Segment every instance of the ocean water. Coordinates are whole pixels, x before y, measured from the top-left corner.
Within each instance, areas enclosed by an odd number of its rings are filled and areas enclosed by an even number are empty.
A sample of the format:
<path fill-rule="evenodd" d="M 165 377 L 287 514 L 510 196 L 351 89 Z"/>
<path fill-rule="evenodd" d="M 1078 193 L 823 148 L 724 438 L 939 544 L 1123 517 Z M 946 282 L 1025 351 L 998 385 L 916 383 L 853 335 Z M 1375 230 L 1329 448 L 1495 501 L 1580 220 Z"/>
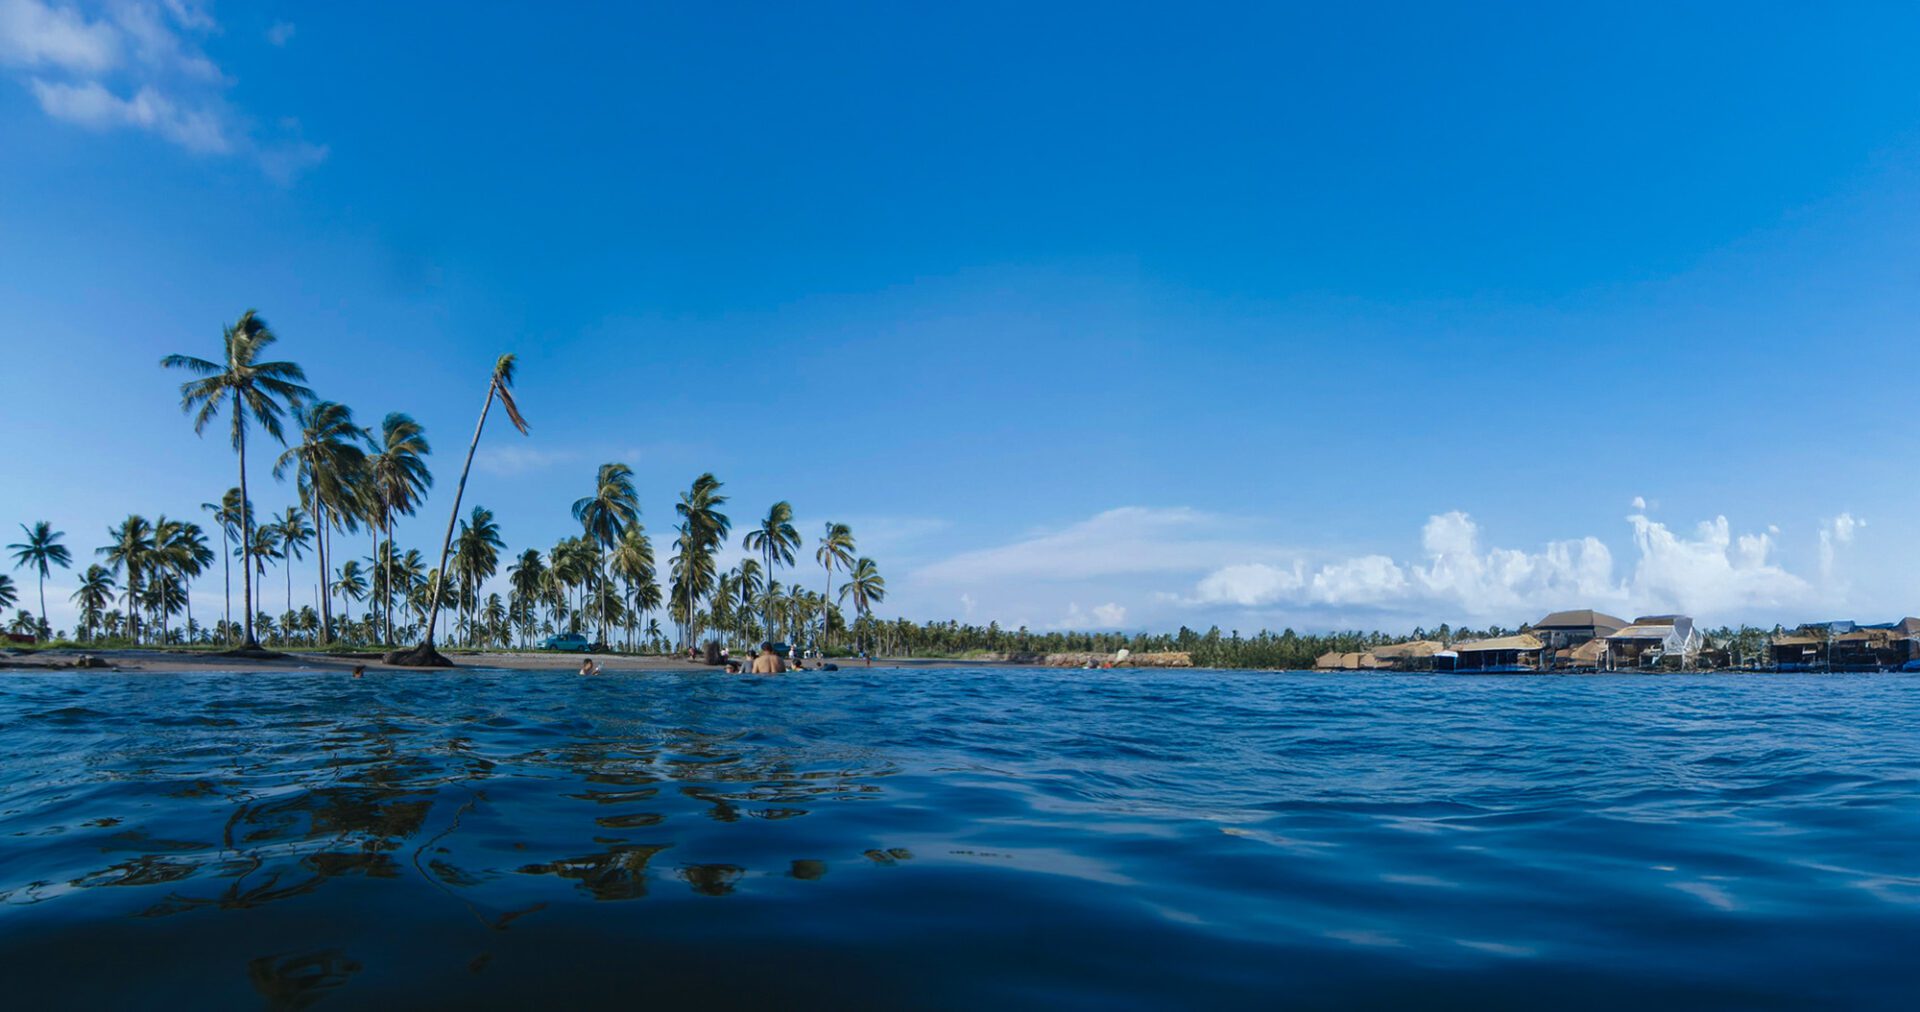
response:
<path fill-rule="evenodd" d="M 1495 678 L 1179 672 L 857 670 L 759 680 L 704 674 L 601 677 L 519 673 L 4 676 L 0 681 L 0 990 L 8 1008 L 113 1007 L 931 1007 L 1912 1008 L 1920 1003 L 1920 678 L 1899 675 Z"/>

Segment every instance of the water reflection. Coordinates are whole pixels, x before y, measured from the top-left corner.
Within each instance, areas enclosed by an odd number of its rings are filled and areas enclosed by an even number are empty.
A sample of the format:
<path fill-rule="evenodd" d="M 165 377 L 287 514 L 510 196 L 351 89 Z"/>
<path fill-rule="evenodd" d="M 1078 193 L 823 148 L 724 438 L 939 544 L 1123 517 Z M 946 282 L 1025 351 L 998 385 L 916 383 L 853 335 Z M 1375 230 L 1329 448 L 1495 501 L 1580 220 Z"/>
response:
<path fill-rule="evenodd" d="M 376 1003 L 389 958 L 484 1005 L 491 982 L 551 974 L 556 952 L 613 967 L 635 938 L 666 954 L 684 936 L 716 951 L 788 930 L 796 944 L 884 952 L 887 962 L 953 985 L 929 953 L 998 951 L 1009 962 L 1125 978 L 1187 944 L 1182 968 L 1214 964 L 1213 981 L 1286 982 L 1255 968 L 1276 953 L 1309 954 L 1293 971 L 1324 974 L 1330 965 L 1460 973 L 1535 952 L 1554 966 L 1649 967 L 1635 952 L 1664 951 L 1699 978 L 1713 958 L 1771 964 L 1809 924 L 1859 923 L 1849 946 L 1815 951 L 1833 979 L 1850 979 L 1883 943 L 1920 940 L 1914 883 L 1893 843 L 1919 835 L 1915 745 L 1862 715 L 1907 705 L 1893 729 L 1920 723 L 1919 693 L 1836 704 L 1777 698 L 1717 725 L 1731 682 L 1644 701 L 1663 681 L 1562 706 L 1597 682 L 1457 683 L 1352 681 L 1168 683 L 1136 700 L 1110 687 L 978 672 L 970 682 L 683 682 L 622 696 L 620 683 L 476 676 L 362 682 L 340 691 L 292 678 L 97 681 L 0 693 L 0 837 L 9 848 L 0 872 L 0 953 L 16 966 L 39 929 L 71 924 L 147 933 L 113 951 L 176 937 L 205 943 L 177 960 L 279 1008 Z M 1595 912 L 1643 911 L 1594 935 Z M 940 1003 L 905 983 L 898 1005 Z M 1487 1005 L 1526 1005 L 1511 993 L 1488 995 Z M 964 981 L 996 978 L 984 961 Z M 918 945 L 942 930 L 956 945 Z"/>

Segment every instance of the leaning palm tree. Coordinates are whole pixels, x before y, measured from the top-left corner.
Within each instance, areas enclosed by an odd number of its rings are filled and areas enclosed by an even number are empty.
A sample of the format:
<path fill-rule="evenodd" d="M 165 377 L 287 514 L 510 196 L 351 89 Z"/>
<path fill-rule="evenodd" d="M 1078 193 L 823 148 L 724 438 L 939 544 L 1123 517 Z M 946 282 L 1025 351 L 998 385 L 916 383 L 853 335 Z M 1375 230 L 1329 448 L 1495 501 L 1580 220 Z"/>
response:
<path fill-rule="evenodd" d="M 824 655 L 828 642 L 827 610 L 832 599 L 832 575 L 835 568 L 848 570 L 853 567 L 855 555 L 855 542 L 850 526 L 843 523 L 827 522 L 815 554 L 816 561 L 822 565 L 826 572 L 826 592 L 821 601 L 821 650 Z"/>
<path fill-rule="evenodd" d="M 59 542 L 65 533 L 52 530 L 50 522 L 42 520 L 29 527 L 23 523 L 21 527 L 27 538 L 23 543 L 10 544 L 8 548 L 14 552 L 15 569 L 29 565 L 38 576 L 41 626 L 47 626 L 44 587 L 44 582 L 52 567 L 70 568 L 72 560 L 70 550 Z"/>
<path fill-rule="evenodd" d="M 324 592 L 330 570 L 330 534 L 335 530 L 356 531 L 366 495 L 368 433 L 354 423 L 351 409 L 335 401 L 318 401 L 308 405 L 297 405 L 293 411 L 300 435 L 299 442 L 286 450 L 275 463 L 273 475 L 280 479 L 289 468 L 294 469 L 300 497 L 312 518 L 319 578 Z M 319 593 L 320 631 L 323 640 L 331 634 L 331 593 Z"/>
<path fill-rule="evenodd" d="M 81 577 L 80 586 L 70 598 L 79 607 L 80 621 L 86 639 L 92 641 L 95 627 L 100 623 L 101 617 L 111 606 L 114 583 L 111 572 L 97 563 L 89 566 Z"/>
<path fill-rule="evenodd" d="M 194 414 L 194 431 L 201 434 L 222 409 L 227 407 L 231 424 L 231 441 L 238 460 L 240 499 L 247 502 L 246 439 L 249 418 L 275 440 L 284 444 L 282 424 L 286 404 L 311 400 L 313 392 L 304 385 L 305 373 L 295 362 L 257 360 L 277 339 L 265 321 L 251 308 L 223 332 L 223 360 L 218 363 L 187 355 L 173 354 L 161 360 L 162 367 L 183 369 L 202 378 L 181 385 L 182 410 Z M 248 603 L 243 649 L 257 650 L 259 646 L 254 634 L 250 570 L 244 570 Z M 242 557 L 251 556 L 250 531 L 242 527 Z"/>
<path fill-rule="evenodd" d="M 640 510 L 631 467 L 621 463 L 606 463 L 598 469 L 594 494 L 575 501 L 572 507 L 573 517 L 581 523 L 587 541 L 592 545 L 596 570 L 604 570 L 604 550 L 616 545 L 625 534 L 627 529 L 637 523 Z M 606 640 L 608 609 L 601 607 L 600 612 L 600 639 Z"/>
<path fill-rule="evenodd" d="M 802 540 L 793 524 L 793 509 L 790 502 L 782 500 L 770 507 L 768 514 L 744 539 L 743 546 L 750 551 L 760 551 L 765 561 L 765 576 L 773 580 L 780 565 L 791 566 L 795 564 L 795 554 L 802 544 Z M 763 624 L 766 635 L 772 636 L 772 619 L 770 611 L 762 611 Z"/>
<path fill-rule="evenodd" d="M 395 517 L 413 515 L 432 483 L 432 476 L 424 459 L 431 451 L 422 426 L 405 413 L 393 412 L 385 416 L 375 446 L 376 452 L 368 458 L 367 511 L 377 534 L 385 533 L 387 549 L 382 554 L 376 541 L 376 558 L 382 561 L 383 571 L 378 578 L 381 588 L 389 588 L 392 583 L 392 531 Z M 394 641 L 390 589 L 381 596 L 385 643 Z"/>
<path fill-rule="evenodd" d="M 861 556 L 850 570 L 847 583 L 841 589 L 841 598 L 851 597 L 858 617 L 864 619 L 870 617 L 872 604 L 884 602 L 886 594 L 886 583 L 873 559 Z"/>
<path fill-rule="evenodd" d="M 390 660 L 414 665 L 451 666 L 451 662 L 440 656 L 434 648 L 434 636 L 441 590 L 461 502 L 475 452 L 492 405 L 498 399 L 515 427 L 524 435 L 528 434 L 528 427 L 512 397 L 511 391 L 515 370 L 515 358 L 511 353 L 498 357 L 489 379 L 486 398 L 476 426 L 456 489 L 448 524 L 444 535 L 439 567 L 435 571 L 435 584 L 430 596 L 436 606 L 428 613 L 422 642 L 411 651 L 396 653 Z"/>

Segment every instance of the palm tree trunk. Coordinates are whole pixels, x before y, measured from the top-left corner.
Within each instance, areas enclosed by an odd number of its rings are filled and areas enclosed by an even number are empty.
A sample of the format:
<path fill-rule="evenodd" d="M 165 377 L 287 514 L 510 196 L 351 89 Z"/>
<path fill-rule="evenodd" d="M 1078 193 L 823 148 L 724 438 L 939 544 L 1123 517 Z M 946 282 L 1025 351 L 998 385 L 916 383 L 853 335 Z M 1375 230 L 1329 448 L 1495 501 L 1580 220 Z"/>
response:
<path fill-rule="evenodd" d="M 231 551 L 230 520 L 223 520 L 222 525 L 223 547 L 223 620 L 226 626 L 223 633 L 230 647 L 232 626 L 231 619 L 231 583 L 230 574 Z"/>
<path fill-rule="evenodd" d="M 39 574 L 38 582 L 39 586 L 40 614 L 41 626 L 43 630 L 50 629 L 46 617 L 44 586 L 45 572 L 43 568 Z"/>
<path fill-rule="evenodd" d="M 234 404 L 239 481 L 242 515 L 243 558 L 251 562 L 251 511 L 245 463 L 245 427 L 242 412 L 244 408 L 238 390 L 234 394 Z M 253 623 L 254 611 L 252 603 L 252 573 L 249 565 L 243 568 L 244 585 L 243 592 L 245 608 L 243 649 L 259 650 Z"/>
<path fill-rule="evenodd" d="M 495 383 L 490 377 L 487 396 L 469 446 L 443 538 L 443 547 L 432 590 L 432 606 L 421 646 L 429 649 L 433 646 L 439 608 L 439 597 L 445 577 L 448 557 L 461 503 L 474 455 L 495 395 L 496 387 Z"/>

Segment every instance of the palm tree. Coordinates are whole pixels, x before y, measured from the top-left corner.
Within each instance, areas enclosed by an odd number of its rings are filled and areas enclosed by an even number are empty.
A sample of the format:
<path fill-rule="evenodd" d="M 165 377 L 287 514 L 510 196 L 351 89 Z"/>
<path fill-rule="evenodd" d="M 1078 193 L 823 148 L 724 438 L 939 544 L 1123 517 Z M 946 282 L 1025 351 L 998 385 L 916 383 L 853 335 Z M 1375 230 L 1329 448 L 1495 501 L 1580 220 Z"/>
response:
<path fill-rule="evenodd" d="M 17 601 L 17 591 L 11 577 L 0 573 L 0 612 L 13 606 Z"/>
<path fill-rule="evenodd" d="M 86 639 L 92 640 L 94 627 L 98 624 L 103 613 L 111 606 L 114 583 L 112 573 L 100 565 L 94 564 L 88 566 L 81 578 L 80 586 L 70 599 L 79 606 L 81 623 Z M 7 603 L 0 603 L 0 608 L 6 607 Z"/>
<path fill-rule="evenodd" d="M 872 604 L 883 602 L 886 595 L 886 584 L 872 558 L 860 557 L 852 567 L 846 584 L 842 587 L 841 598 L 851 596 L 858 617 L 865 618 L 870 615 Z"/>
<path fill-rule="evenodd" d="M 70 568 L 72 560 L 70 550 L 59 542 L 65 533 L 52 530 L 50 522 L 42 520 L 29 527 L 23 524 L 21 528 L 26 535 L 26 541 L 7 546 L 14 552 L 15 568 L 31 566 L 38 576 L 41 625 L 47 626 L 44 591 L 44 582 L 53 565 L 64 569 Z"/>
<path fill-rule="evenodd" d="M 330 568 L 330 531 L 340 529 L 357 532 L 361 506 L 366 500 L 367 456 L 365 445 L 371 436 L 354 423 L 351 409 L 334 401 L 318 401 L 308 405 L 295 405 L 294 416 L 300 430 L 300 442 L 284 451 L 273 467 L 274 477 L 281 478 L 289 467 L 295 468 L 298 491 L 312 518 L 320 584 L 325 585 Z M 331 624 L 330 593 L 319 593 L 321 635 L 327 635 Z"/>
<path fill-rule="evenodd" d="M 230 630 L 232 626 L 231 617 L 231 598 L 230 563 L 233 549 L 231 544 L 239 525 L 250 522 L 250 510 L 244 507 L 238 487 L 229 489 L 218 503 L 209 502 L 201 504 L 201 508 L 209 512 L 220 527 L 223 538 L 223 577 L 224 597 L 223 624 Z"/>
<path fill-rule="evenodd" d="M 262 585 L 269 564 L 279 560 L 283 557 L 279 547 L 280 531 L 278 523 L 268 522 L 254 528 L 251 535 L 252 558 L 243 560 L 243 575 L 251 565 L 253 573 L 261 578 Z M 264 584 L 260 589 L 260 600 L 246 604 L 250 613 L 267 614 L 264 610 Z M 262 633 L 266 638 L 271 639 L 271 633 Z"/>
<path fill-rule="evenodd" d="M 376 544 L 376 555 L 384 560 L 383 589 L 392 583 L 392 527 L 396 516 L 413 514 L 432 484 L 432 476 L 424 459 L 431 451 L 422 426 L 405 413 L 393 412 L 384 417 L 375 453 L 367 459 L 370 515 L 378 531 L 386 534 L 386 551 L 382 557 Z M 393 641 L 390 594 L 382 596 L 386 643 Z"/>
<path fill-rule="evenodd" d="M 186 355 L 172 354 L 161 360 L 162 367 L 183 369 L 202 378 L 184 383 L 181 388 L 182 410 L 194 414 L 194 431 L 201 434 L 224 407 L 228 407 L 231 423 L 231 440 L 238 459 L 240 499 L 248 502 L 245 443 L 249 417 L 276 441 L 284 444 L 281 420 L 285 412 L 283 402 L 298 403 L 312 398 L 312 391 L 303 385 L 305 373 L 296 363 L 281 361 L 260 362 L 258 356 L 277 340 L 264 319 L 250 309 L 223 332 L 223 361 L 218 363 Z M 259 649 L 253 628 L 253 609 L 248 607 L 244 649 Z M 250 531 L 242 527 L 243 556 L 251 556 Z M 252 600 L 250 571 L 245 570 L 247 600 Z"/>
<path fill-rule="evenodd" d="M 677 526 L 676 553 L 671 561 L 672 599 L 674 609 L 683 626 L 683 646 L 691 645 L 695 632 L 697 606 L 712 590 L 716 577 L 714 553 L 730 533 L 730 520 L 718 509 L 729 500 L 719 493 L 722 484 L 710 472 L 695 479 L 687 492 L 683 492 L 675 508 L 682 521 Z"/>
<path fill-rule="evenodd" d="M 843 523 L 827 522 L 815 555 L 816 561 L 822 565 L 826 572 L 826 592 L 821 602 L 822 634 L 821 647 L 823 655 L 828 644 L 828 634 L 826 610 L 832 599 L 832 573 L 836 567 L 845 570 L 852 568 L 855 555 L 855 541 L 849 525 Z"/>
<path fill-rule="evenodd" d="M 628 528 L 609 560 L 610 570 L 624 583 L 627 600 L 627 616 L 628 648 L 632 650 L 635 624 L 640 614 L 652 607 L 657 607 L 659 594 L 655 581 L 655 558 L 650 540 L 640 525 L 636 523 Z M 652 595 L 645 594 L 645 589 L 652 589 Z M 649 598 L 653 601 L 652 605 L 644 604 Z"/>
<path fill-rule="evenodd" d="M 607 462 L 598 469 L 594 494 L 575 501 L 572 507 L 573 517 L 582 524 L 586 539 L 593 546 L 595 569 L 600 570 L 603 564 L 602 553 L 619 542 L 629 527 L 637 523 L 640 509 L 633 482 L 633 471 L 627 464 Z M 600 608 L 600 639 L 606 640 L 607 609 Z"/>
<path fill-rule="evenodd" d="M 443 543 L 432 599 L 437 602 L 441 594 L 439 583 L 443 579 L 461 502 L 474 455 L 492 404 L 498 399 L 515 427 L 525 436 L 529 430 L 510 393 L 516 365 L 514 355 L 507 354 L 499 357 L 490 376 L 486 398 L 475 429 L 456 490 Z M 449 666 L 448 662 L 434 651 L 434 634 L 438 608 L 434 607 L 428 616 L 423 640 L 406 660 L 411 663 Z"/>
<path fill-rule="evenodd" d="M 154 550 L 154 529 L 145 518 L 131 514 L 120 525 L 109 530 L 112 543 L 97 550 L 115 573 L 125 572 L 125 579 L 122 586 L 126 607 L 126 619 L 129 638 L 137 644 L 139 640 L 138 614 L 134 605 L 137 596 L 143 589 L 143 580 Z"/>
<path fill-rule="evenodd" d="M 204 531 L 195 523 L 171 520 L 162 515 L 154 524 L 155 568 L 160 580 L 162 595 L 158 600 L 169 600 L 170 588 L 175 587 L 179 590 L 178 603 L 185 609 L 190 627 L 192 623 L 191 613 L 190 582 L 202 574 L 213 560 L 213 553 L 206 541 Z"/>
<path fill-rule="evenodd" d="M 492 512 L 477 504 L 471 512 L 471 522 L 462 521 L 457 541 L 458 549 L 453 561 L 454 570 L 459 579 L 459 603 L 471 620 L 480 586 L 497 572 L 498 552 L 504 545 Z"/>
<path fill-rule="evenodd" d="M 742 545 L 749 550 L 760 552 L 765 560 L 765 572 L 768 579 L 774 578 L 780 565 L 792 566 L 803 541 L 793 525 L 793 509 L 790 502 L 784 500 L 775 503 L 757 527 L 746 535 Z M 771 613 L 763 610 L 763 624 L 768 637 L 772 635 Z"/>
<path fill-rule="evenodd" d="M 280 552 L 285 562 L 286 586 L 286 608 L 289 615 L 295 610 L 291 600 L 291 579 L 294 562 L 304 558 L 303 551 L 316 537 L 316 530 L 308 524 L 307 514 L 296 505 L 288 505 L 284 512 L 274 523 L 278 535 Z"/>
<path fill-rule="evenodd" d="M 368 588 L 368 582 L 362 573 L 358 560 L 348 559 L 339 568 L 336 579 L 331 584 L 330 593 L 340 597 L 347 602 L 344 616 L 347 623 L 351 623 L 351 603 L 362 600 L 366 595 Z"/>

